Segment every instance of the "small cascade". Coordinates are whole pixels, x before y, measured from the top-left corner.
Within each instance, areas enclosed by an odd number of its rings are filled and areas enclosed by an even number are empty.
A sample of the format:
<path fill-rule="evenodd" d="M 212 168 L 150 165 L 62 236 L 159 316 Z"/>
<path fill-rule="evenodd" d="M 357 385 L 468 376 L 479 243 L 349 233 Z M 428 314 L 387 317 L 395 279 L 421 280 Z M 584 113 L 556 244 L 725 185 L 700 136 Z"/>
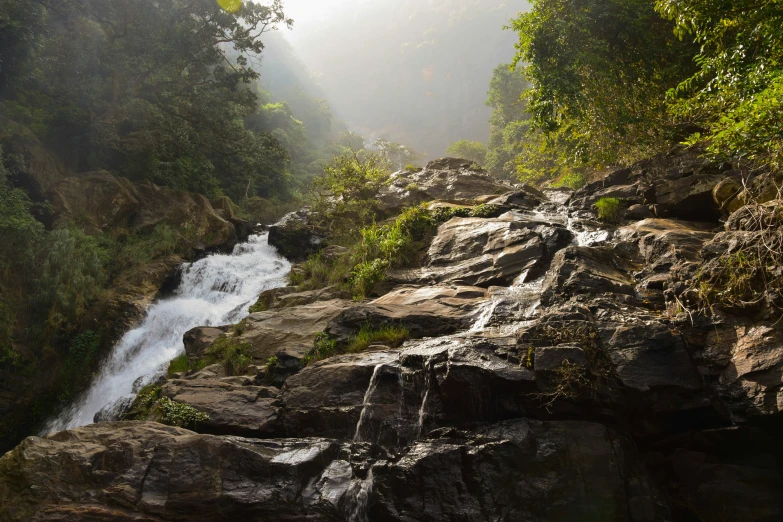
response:
<path fill-rule="evenodd" d="M 386 364 L 378 364 L 375 368 L 370 379 L 370 383 L 367 387 L 367 390 L 364 394 L 364 400 L 362 404 L 362 412 L 359 416 L 359 422 L 356 423 L 356 431 L 352 439 L 356 442 L 372 442 L 368 438 L 365 432 L 367 423 L 372 417 L 372 397 L 378 387 L 378 383 L 382 372 L 386 368 Z"/>
<path fill-rule="evenodd" d="M 267 243 L 267 234 L 250 237 L 247 243 L 237 245 L 231 255 L 216 254 L 184 266 L 180 285 L 172 297 L 152 304 L 141 324 L 124 335 L 104 362 L 89 390 L 76 402 L 48 424 L 43 434 L 74 428 L 93 423 L 96 419 L 107 420 L 134 398 L 139 388 L 165 373 L 168 363 L 184 351 L 183 336 L 190 329 L 200 326 L 218 326 L 235 323 L 247 316 L 251 305 L 262 291 L 284 285 L 291 265 Z"/>
<path fill-rule="evenodd" d="M 431 361 L 427 360 L 424 365 L 424 380 L 425 378 L 424 386 L 425 390 L 422 399 L 421 405 L 418 412 L 418 417 L 416 425 L 416 435 L 415 440 L 417 440 L 421 437 L 427 411 L 427 406 L 431 385 Z"/>
<path fill-rule="evenodd" d="M 605 229 L 592 229 L 588 227 L 583 223 L 569 216 L 568 219 L 567 229 L 573 234 L 573 239 L 572 244 L 576 246 L 593 246 L 605 243 L 611 239 L 612 235 L 610 231 Z"/>
<path fill-rule="evenodd" d="M 367 476 L 364 480 L 358 479 L 354 479 L 346 493 L 346 518 L 348 522 L 369 522 L 369 501 L 373 486 L 373 471 L 371 467 L 367 472 Z"/>

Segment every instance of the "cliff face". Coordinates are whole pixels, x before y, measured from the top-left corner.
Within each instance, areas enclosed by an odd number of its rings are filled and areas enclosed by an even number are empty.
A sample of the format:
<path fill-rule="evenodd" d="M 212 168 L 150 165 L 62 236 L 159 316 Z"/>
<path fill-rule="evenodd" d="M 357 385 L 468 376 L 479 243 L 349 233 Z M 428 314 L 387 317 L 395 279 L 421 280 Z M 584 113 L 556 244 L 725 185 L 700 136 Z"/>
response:
<path fill-rule="evenodd" d="M 754 286 L 756 299 L 711 300 L 712 313 L 700 312 L 711 289 L 734 288 L 719 277 L 728 257 L 780 238 L 780 200 L 744 206 L 740 171 L 706 162 L 690 150 L 614 171 L 575 193 L 502 185 L 456 161 L 435 162 L 422 172 L 403 174 L 378 198 L 440 199 L 440 205 L 488 204 L 494 217 L 453 218 L 440 226 L 417 267 L 391 272 L 381 297 L 356 303 L 334 288 L 302 292 L 288 287 L 264 295 L 265 311 L 253 313 L 234 335 L 247 345 L 254 362 L 244 376 L 227 376 L 218 364 L 161 381 L 159 395 L 209 414 L 194 432 L 153 423 L 154 409 L 134 412 L 139 421 L 98 424 L 41 438 L 31 437 L 0 459 L 0 517 L 4 520 L 417 520 L 600 521 L 781 520 L 783 513 L 780 448 L 783 369 L 783 337 L 778 323 L 780 299 L 773 284 Z M 362 352 L 334 356 L 302 368 L 300 362 L 321 330 L 336 343 L 344 343 L 365 326 L 403 325 L 412 337 L 399 348 L 379 341 Z M 228 328 L 199 328 L 185 338 L 189 357 L 197 360 Z M 598 223 L 593 204 L 602 198 L 618 198 L 617 225 Z M 306 213 L 289 226 L 298 239 L 306 238 Z M 759 176 L 745 186 L 770 187 L 772 176 Z"/>

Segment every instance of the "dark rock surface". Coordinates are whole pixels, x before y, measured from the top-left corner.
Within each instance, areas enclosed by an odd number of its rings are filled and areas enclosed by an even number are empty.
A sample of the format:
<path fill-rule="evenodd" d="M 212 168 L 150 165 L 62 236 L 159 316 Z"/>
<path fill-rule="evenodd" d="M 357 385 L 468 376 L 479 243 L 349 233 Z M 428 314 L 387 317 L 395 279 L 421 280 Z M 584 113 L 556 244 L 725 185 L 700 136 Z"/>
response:
<path fill-rule="evenodd" d="M 737 187 L 721 181 L 746 175 L 703 160 L 696 151 L 682 151 L 613 171 L 572 195 L 511 187 L 486 177 L 462 160 L 442 159 L 421 171 L 400 173 L 387 194 L 409 202 L 438 199 L 443 204 L 493 203 L 504 213 L 491 218 L 456 218 L 440 226 L 421 269 L 392 276 L 389 291 L 377 299 L 353 303 L 333 288 L 298 293 L 290 288 L 267 292 L 258 300 L 264 311 L 251 314 L 239 331 L 228 327 L 194 329 L 185 336 L 187 352 L 196 359 L 220 336 L 231 334 L 249 345 L 254 364 L 245 376 L 222 377 L 208 368 L 163 382 L 161 393 L 210 415 L 194 432 L 152 423 L 105 423 L 40 438 L 32 437 L 0 459 L 0 520 L 146 520 L 555 521 L 708 522 L 783 520 L 783 454 L 777 442 L 783 432 L 783 335 L 773 309 L 763 307 L 702 313 L 689 305 L 694 278 L 746 238 L 758 238 L 760 224 L 744 205 L 725 217 Z M 406 326 L 411 338 L 397 349 L 377 341 L 360 353 L 343 353 L 302 367 L 298 364 L 318 333 L 343 347 L 362 327 Z M 591 205 L 601 197 L 622 197 L 628 209 L 621 224 L 601 230 Z M 285 370 L 259 367 L 272 355 L 278 357 Z M 771 200 L 764 219 L 776 221 L 779 200 Z"/>

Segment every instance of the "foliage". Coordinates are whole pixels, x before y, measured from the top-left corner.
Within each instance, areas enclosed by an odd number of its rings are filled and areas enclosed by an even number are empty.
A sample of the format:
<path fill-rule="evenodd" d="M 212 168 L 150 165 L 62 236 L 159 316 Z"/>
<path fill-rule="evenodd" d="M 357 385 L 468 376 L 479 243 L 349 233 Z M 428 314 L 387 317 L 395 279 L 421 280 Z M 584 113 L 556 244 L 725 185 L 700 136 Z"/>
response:
<path fill-rule="evenodd" d="M 296 266 L 289 276 L 289 282 L 300 290 L 310 290 L 331 285 L 340 285 L 353 292 L 355 298 L 360 299 L 370 296 L 385 278 L 389 269 L 409 266 L 414 263 L 426 241 L 434 232 L 439 224 L 456 217 L 491 217 L 498 214 L 498 207 L 483 204 L 472 207 L 440 207 L 430 210 L 424 205 L 407 208 L 393 221 L 382 225 L 373 224 L 361 229 L 359 239 L 349 247 L 346 253 L 334 259 L 325 259 L 319 254 L 312 255 L 306 262 Z"/>
<path fill-rule="evenodd" d="M 344 353 L 359 353 L 364 351 L 371 345 L 377 343 L 386 345 L 395 348 L 403 344 L 410 336 L 409 330 L 401 325 L 385 325 L 377 327 L 367 323 L 357 333 L 350 338 L 347 344 L 341 346 L 325 332 L 319 332 L 314 339 L 313 347 L 302 359 L 303 366 Z"/>
<path fill-rule="evenodd" d="M 375 197 L 379 190 L 388 183 L 389 175 L 385 161 L 376 154 L 361 154 L 355 150 L 338 156 L 324 169 L 324 173 L 313 181 L 313 209 L 317 221 L 316 224 L 334 234 L 357 229 L 374 221 L 378 214 L 378 203 Z"/>
<path fill-rule="evenodd" d="M 34 303 L 39 307 L 39 311 L 45 318 L 44 331 L 55 332 L 62 329 L 75 329 L 84 317 L 90 304 L 101 295 L 106 279 L 105 265 L 106 261 L 105 253 L 96 239 L 86 235 L 80 230 L 72 228 L 55 230 L 46 236 L 43 247 L 46 253 L 35 283 Z"/>
<path fill-rule="evenodd" d="M 168 425 L 195 429 L 201 423 L 209 420 L 209 416 L 205 413 L 185 404 L 172 400 L 164 396 L 158 400 L 158 406 L 161 412 L 161 422 Z"/>
<path fill-rule="evenodd" d="M 673 23 L 663 19 L 655 12 L 653 0 L 535 0 L 531 11 L 520 15 L 511 25 L 519 34 L 515 64 L 526 63 L 525 76 L 533 85 L 525 94 L 534 129 L 539 130 L 540 152 L 549 154 L 560 165 L 628 163 L 659 150 L 668 143 L 675 130 L 664 109 L 666 91 L 694 71 L 691 59 L 696 47 L 673 37 Z"/>
<path fill-rule="evenodd" d="M 160 386 L 153 384 L 148 384 L 140 389 L 130 409 L 122 415 L 121 420 L 148 420 L 153 409 L 160 398 L 161 394 L 161 390 Z"/>
<path fill-rule="evenodd" d="M 700 46 L 696 61 L 699 69 L 693 74 L 681 78 L 682 82 L 670 92 L 673 113 L 685 121 L 694 121 L 706 127 L 706 133 L 694 135 L 690 141 L 705 141 L 711 153 L 730 158 L 772 162 L 777 168 L 783 165 L 783 90 L 783 11 L 780 0 L 741 0 L 732 2 L 700 0 L 656 0 L 656 7 L 660 14 L 675 22 L 677 35 L 686 40 L 692 39 Z"/>
<path fill-rule="evenodd" d="M 488 152 L 487 147 L 484 143 L 477 141 L 461 140 L 456 142 L 452 142 L 449 146 L 446 151 L 448 155 L 463 159 L 469 160 L 482 167 L 486 164 L 487 156 Z"/>
<path fill-rule="evenodd" d="M 486 104 L 494 109 L 490 118 L 491 130 L 484 166 L 494 175 L 510 178 L 517 172 L 517 158 L 523 150 L 526 142 L 530 116 L 527 110 L 527 103 L 523 94 L 530 86 L 521 67 L 502 64 L 495 68 L 490 84 Z"/>
<path fill-rule="evenodd" d="M 31 21 L 31 30 L 12 30 L 13 75 L 5 81 L 3 110 L 9 118 L 36 131 L 38 137 L 57 151 L 75 171 L 109 169 L 135 179 L 148 179 L 157 183 L 214 196 L 222 189 L 238 197 L 246 194 L 249 186 L 259 196 L 285 192 L 289 154 L 269 131 L 251 132 L 242 120 L 259 110 L 257 95 L 252 88 L 259 75 L 248 63 L 264 49 L 259 36 L 267 29 L 292 23 L 283 14 L 281 1 L 247 2 L 234 14 L 222 10 L 214 0 L 139 0 L 131 3 L 121 0 L 39 0 L 27 14 L 18 0 L 11 0 L 6 10 L 12 28 Z"/>
<path fill-rule="evenodd" d="M 268 373 L 269 372 L 273 372 L 279 367 L 280 361 L 279 363 L 279 358 L 276 356 L 272 356 L 267 359 L 267 361 L 264 365 Z"/>
<path fill-rule="evenodd" d="M 755 311 L 765 308 L 776 315 L 783 314 L 783 225 L 783 208 L 773 204 L 761 205 L 753 203 L 740 210 L 745 214 L 741 228 L 742 234 L 725 245 L 725 249 L 716 257 L 705 263 L 691 283 L 691 295 L 695 295 L 695 299 L 685 299 L 696 306 L 700 312 L 713 312 L 716 308 L 731 311 Z"/>
<path fill-rule="evenodd" d="M 620 200 L 616 198 L 609 198 L 605 197 L 598 200 L 594 205 L 598 212 L 598 219 L 605 223 L 616 223 L 620 221 L 621 204 Z"/>
<path fill-rule="evenodd" d="M 423 158 L 423 155 L 408 147 L 399 143 L 389 141 L 385 139 L 377 139 L 372 144 L 376 151 L 388 170 L 402 170 L 404 166 L 414 163 Z"/>
<path fill-rule="evenodd" d="M 584 186 L 587 182 L 587 178 L 584 173 L 573 170 L 565 173 L 557 179 L 552 182 L 552 187 L 556 188 L 560 187 L 564 187 L 576 190 Z"/>
<path fill-rule="evenodd" d="M 320 332 L 315 336 L 314 341 L 313 348 L 306 353 L 302 360 L 302 365 L 307 366 L 312 363 L 325 359 L 338 354 L 337 344 L 335 340 L 330 338 L 325 332 Z"/>

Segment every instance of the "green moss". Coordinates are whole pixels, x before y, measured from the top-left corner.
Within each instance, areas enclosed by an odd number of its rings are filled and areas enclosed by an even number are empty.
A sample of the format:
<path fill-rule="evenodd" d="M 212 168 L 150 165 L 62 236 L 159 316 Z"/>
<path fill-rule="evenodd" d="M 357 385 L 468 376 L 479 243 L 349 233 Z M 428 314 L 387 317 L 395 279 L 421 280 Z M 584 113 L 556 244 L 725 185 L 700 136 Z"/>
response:
<path fill-rule="evenodd" d="M 409 338 L 410 334 L 409 330 L 403 326 L 399 325 L 389 325 L 375 328 L 370 325 L 365 325 L 352 339 L 345 350 L 347 353 L 360 353 L 367 349 L 370 345 L 378 343 L 387 345 L 393 348 L 399 347 Z"/>
<path fill-rule="evenodd" d="M 252 357 L 249 352 L 251 347 L 248 343 L 231 336 L 220 336 L 206 351 L 207 361 L 219 362 L 223 365 L 227 375 L 239 375 L 244 372 L 252 361 Z"/>
<path fill-rule="evenodd" d="M 317 334 L 314 340 L 314 346 L 305 356 L 302 360 L 303 366 L 344 353 L 359 353 L 364 351 L 373 344 L 384 344 L 393 348 L 401 346 L 410 336 L 409 330 L 401 325 L 386 325 L 377 328 L 368 323 L 360 329 L 350 340 L 346 345 L 340 346 L 324 332 Z"/>
<path fill-rule="evenodd" d="M 122 420 L 151 420 L 153 410 L 156 406 L 159 399 L 161 390 L 159 386 L 155 385 L 147 385 L 142 388 L 137 395 L 130 409 L 122 415 Z"/>
<path fill-rule="evenodd" d="M 620 219 L 621 203 L 619 199 L 615 198 L 600 198 L 594 205 L 598 212 L 598 219 L 605 223 L 618 223 Z"/>
<path fill-rule="evenodd" d="M 175 374 L 180 373 L 184 373 L 188 372 L 191 368 L 190 362 L 187 353 L 183 353 L 171 361 L 167 371 L 169 378 Z"/>

